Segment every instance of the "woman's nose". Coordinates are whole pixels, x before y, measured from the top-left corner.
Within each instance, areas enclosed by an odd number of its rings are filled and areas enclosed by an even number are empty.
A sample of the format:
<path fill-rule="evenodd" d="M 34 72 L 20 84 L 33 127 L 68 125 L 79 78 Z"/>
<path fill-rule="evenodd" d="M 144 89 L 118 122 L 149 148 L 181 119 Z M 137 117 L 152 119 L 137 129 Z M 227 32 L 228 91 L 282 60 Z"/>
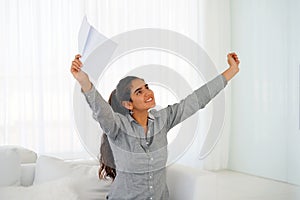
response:
<path fill-rule="evenodd" d="M 149 97 L 147 96 L 151 95 L 151 90 L 147 89 L 144 94 L 145 94 L 145 97 Z"/>

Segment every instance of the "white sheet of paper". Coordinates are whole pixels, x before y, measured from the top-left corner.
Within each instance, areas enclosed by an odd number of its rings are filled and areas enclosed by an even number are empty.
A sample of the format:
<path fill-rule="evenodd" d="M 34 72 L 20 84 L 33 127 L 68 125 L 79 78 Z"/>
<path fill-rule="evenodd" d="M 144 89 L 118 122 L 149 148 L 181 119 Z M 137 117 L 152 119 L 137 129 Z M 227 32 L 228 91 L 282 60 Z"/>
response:
<path fill-rule="evenodd" d="M 117 44 L 103 35 L 98 32 L 95 28 L 88 23 L 86 15 L 84 17 L 79 31 L 78 38 L 78 50 L 82 57 L 80 59 L 83 63 L 82 71 L 84 71 L 96 81 L 106 66 L 105 64 L 109 59 L 117 46 Z M 105 41 L 105 50 L 99 48 Z M 92 53 L 94 56 L 89 57 Z"/>

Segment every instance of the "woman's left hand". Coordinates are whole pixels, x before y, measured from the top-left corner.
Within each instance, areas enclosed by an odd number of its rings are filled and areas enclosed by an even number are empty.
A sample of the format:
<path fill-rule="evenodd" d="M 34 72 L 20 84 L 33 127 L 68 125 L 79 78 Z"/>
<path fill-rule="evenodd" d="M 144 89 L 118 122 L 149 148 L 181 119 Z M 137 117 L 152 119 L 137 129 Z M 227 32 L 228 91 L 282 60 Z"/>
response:
<path fill-rule="evenodd" d="M 238 57 L 236 53 L 232 52 L 234 53 L 229 53 L 227 56 L 227 61 L 230 67 L 231 68 L 237 71 L 238 73 L 239 69 L 239 66 L 240 62 Z"/>
<path fill-rule="evenodd" d="M 239 66 L 240 62 L 238 57 L 236 53 L 232 52 L 234 53 L 229 53 L 227 56 L 227 61 L 229 65 L 229 68 L 222 73 L 222 74 L 226 79 L 228 81 L 232 79 L 239 71 Z"/>

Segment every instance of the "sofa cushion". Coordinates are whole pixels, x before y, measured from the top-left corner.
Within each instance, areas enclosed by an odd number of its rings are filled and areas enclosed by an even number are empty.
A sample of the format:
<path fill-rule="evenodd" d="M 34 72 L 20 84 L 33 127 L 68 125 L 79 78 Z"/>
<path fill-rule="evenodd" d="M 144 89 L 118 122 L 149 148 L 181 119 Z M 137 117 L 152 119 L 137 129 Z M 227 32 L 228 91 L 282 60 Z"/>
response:
<path fill-rule="evenodd" d="M 26 164 L 21 164 L 21 173 L 20 182 L 21 186 L 29 186 L 33 184 L 35 173 L 35 163 L 24 163 Z"/>
<path fill-rule="evenodd" d="M 21 164 L 28 163 L 35 163 L 37 158 L 37 153 L 29 149 L 25 148 L 21 146 L 15 145 L 2 145 L 1 148 L 11 150 L 9 151 L 14 151 L 19 155 L 20 161 Z"/>
<path fill-rule="evenodd" d="M 73 188 L 77 193 L 80 199 L 87 199 L 85 200 L 94 199 L 105 199 L 110 187 L 111 181 L 99 180 L 98 175 L 98 168 L 99 168 L 98 164 L 86 164 L 75 162 L 70 162 L 62 160 L 61 159 L 47 156 L 41 156 L 37 159 L 35 173 L 34 185 L 42 184 L 51 181 L 53 181 L 68 177 L 72 178 Z"/>
<path fill-rule="evenodd" d="M 20 161 L 20 157 L 17 151 L 14 150 L 9 148 L 6 148 L 6 146 L 0 146 L 0 178 L 0 186 L 11 186 L 20 185 L 20 176 L 21 170 Z"/>
<path fill-rule="evenodd" d="M 35 168 L 35 176 L 33 185 L 34 184 L 39 184 L 54 180 L 67 176 L 69 176 L 71 172 L 70 168 L 71 167 L 62 160 L 57 158 L 46 156 L 40 156 L 37 160 Z"/>
<path fill-rule="evenodd" d="M 216 192 L 217 184 L 216 176 L 214 173 L 207 171 L 198 169 L 191 167 L 178 164 L 174 164 L 167 167 L 167 182 L 170 193 L 170 199 L 175 200 L 189 199 L 190 200 L 197 200 L 201 199 L 208 200 L 216 199 L 217 190 Z"/>
<path fill-rule="evenodd" d="M 21 165 L 22 164 L 29 163 L 35 163 L 37 159 L 37 153 L 29 149 L 19 146 L 10 145 L 8 146 L 7 147 L 15 151 L 19 154 L 20 158 Z"/>
<path fill-rule="evenodd" d="M 73 181 L 71 178 L 67 177 L 66 178 L 62 178 L 57 180 L 51 181 L 44 183 L 36 185 L 28 186 L 29 187 L 18 186 L 0 187 L 0 199 L 7 200 L 47 200 L 78 200 L 80 199 L 77 194 L 73 186 Z"/>

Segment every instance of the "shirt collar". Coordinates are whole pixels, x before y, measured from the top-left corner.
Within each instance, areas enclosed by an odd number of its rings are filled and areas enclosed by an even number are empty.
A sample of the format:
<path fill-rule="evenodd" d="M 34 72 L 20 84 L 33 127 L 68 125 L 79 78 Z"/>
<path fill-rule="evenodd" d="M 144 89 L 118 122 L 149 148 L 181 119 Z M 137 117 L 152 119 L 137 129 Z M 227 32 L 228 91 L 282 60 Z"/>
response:
<path fill-rule="evenodd" d="M 148 119 L 152 120 L 153 122 L 156 117 L 160 117 L 160 113 L 158 112 L 157 111 L 157 110 L 153 109 L 149 111 L 148 114 Z M 132 121 L 136 122 L 136 120 L 129 114 L 127 114 L 130 122 L 134 122 Z"/>

